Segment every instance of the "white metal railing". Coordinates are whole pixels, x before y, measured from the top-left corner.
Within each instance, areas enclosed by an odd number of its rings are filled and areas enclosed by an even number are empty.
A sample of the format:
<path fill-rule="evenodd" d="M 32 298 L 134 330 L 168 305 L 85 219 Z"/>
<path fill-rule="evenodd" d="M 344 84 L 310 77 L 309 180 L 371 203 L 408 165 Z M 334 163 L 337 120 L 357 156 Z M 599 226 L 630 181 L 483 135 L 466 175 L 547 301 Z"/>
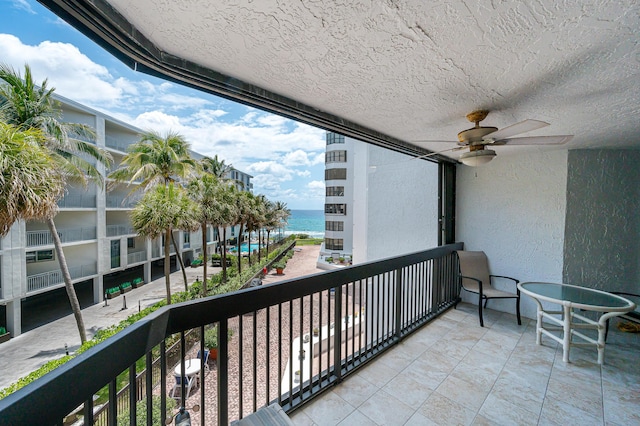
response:
<path fill-rule="evenodd" d="M 72 228 L 62 229 L 58 229 L 58 234 L 61 241 L 63 243 L 88 240 L 93 240 L 97 238 L 97 231 L 95 226 L 91 227 Z M 46 245 L 50 245 L 53 244 L 53 240 L 52 236 L 48 230 L 40 230 L 36 231 L 26 231 L 27 243 L 27 247 Z"/>
<path fill-rule="evenodd" d="M 127 150 L 128 146 L 132 144 L 134 142 L 122 140 L 113 136 L 106 135 L 105 140 L 105 145 L 110 148 L 116 149 L 123 152 L 127 152 Z"/>
<path fill-rule="evenodd" d="M 85 208 L 96 208 L 96 195 L 80 194 L 68 194 L 61 198 L 57 203 L 60 208 L 72 208 L 76 207 Z"/>
<path fill-rule="evenodd" d="M 27 292 L 32 292 L 53 286 L 64 282 L 61 270 L 57 270 L 31 275 L 27 277 Z M 73 280 L 97 274 L 97 263 L 92 263 L 73 267 L 69 267 L 71 278 Z"/>
<path fill-rule="evenodd" d="M 128 253 L 127 258 L 127 260 L 128 264 L 132 264 L 141 262 L 146 261 L 146 251 L 140 251 L 136 252 Z"/>
<path fill-rule="evenodd" d="M 106 208 L 131 208 L 135 206 L 139 201 L 139 197 L 129 197 L 122 195 L 107 195 L 106 198 Z"/>
<path fill-rule="evenodd" d="M 109 237 L 131 234 L 136 234 L 135 230 L 132 226 L 128 225 L 106 225 L 106 236 Z"/>

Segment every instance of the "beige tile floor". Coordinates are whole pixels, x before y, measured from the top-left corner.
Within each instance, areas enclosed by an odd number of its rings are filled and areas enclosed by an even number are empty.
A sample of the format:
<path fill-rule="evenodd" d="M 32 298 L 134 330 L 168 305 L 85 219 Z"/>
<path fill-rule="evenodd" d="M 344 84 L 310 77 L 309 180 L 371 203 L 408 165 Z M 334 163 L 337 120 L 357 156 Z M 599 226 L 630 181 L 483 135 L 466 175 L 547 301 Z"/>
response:
<path fill-rule="evenodd" d="M 490 310 L 485 311 L 485 328 L 479 327 L 476 306 L 462 304 L 412 335 L 378 359 L 308 405 L 290 415 L 295 425 L 561 425 L 568 424 L 591 425 L 640 425 L 640 335 L 618 332 L 613 321 L 605 353 L 605 366 L 597 365 L 596 349 L 571 348 L 571 363 L 562 362 L 562 348 L 549 338 L 544 338 L 542 347 L 535 344 L 535 321 L 523 318 L 523 324 L 519 327 L 514 316 Z"/>

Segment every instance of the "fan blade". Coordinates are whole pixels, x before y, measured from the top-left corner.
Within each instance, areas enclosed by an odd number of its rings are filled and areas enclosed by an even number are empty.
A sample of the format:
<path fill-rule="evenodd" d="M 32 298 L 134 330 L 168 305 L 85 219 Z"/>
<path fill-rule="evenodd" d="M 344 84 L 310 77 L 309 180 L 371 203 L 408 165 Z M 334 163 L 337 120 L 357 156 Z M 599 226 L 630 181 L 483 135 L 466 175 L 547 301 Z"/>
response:
<path fill-rule="evenodd" d="M 414 143 L 458 143 L 458 141 L 454 141 L 450 140 L 447 141 L 443 140 L 414 140 L 409 142 Z"/>
<path fill-rule="evenodd" d="M 414 160 L 425 158 L 443 153 L 445 152 L 462 150 L 468 148 L 465 146 L 458 146 L 460 147 L 456 147 L 436 152 L 431 152 L 431 153 L 416 157 L 412 158 L 411 161 Z"/>
<path fill-rule="evenodd" d="M 544 136 L 524 137 L 520 137 L 508 139 L 502 139 L 490 145 L 493 145 L 560 145 L 565 144 L 573 138 L 573 135 L 558 135 L 554 136 Z"/>
<path fill-rule="evenodd" d="M 494 141 L 498 141 L 504 139 L 523 133 L 538 129 L 544 127 L 548 126 L 551 124 L 542 121 L 529 119 L 514 124 L 496 131 L 485 136 L 485 139 L 493 139 Z"/>

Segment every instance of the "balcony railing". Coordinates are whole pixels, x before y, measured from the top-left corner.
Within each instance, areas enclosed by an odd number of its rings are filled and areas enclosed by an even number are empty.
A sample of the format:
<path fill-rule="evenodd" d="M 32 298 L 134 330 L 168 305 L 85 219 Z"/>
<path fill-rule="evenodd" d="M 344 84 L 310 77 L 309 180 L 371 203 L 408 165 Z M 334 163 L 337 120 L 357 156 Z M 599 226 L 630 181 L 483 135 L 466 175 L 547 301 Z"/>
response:
<path fill-rule="evenodd" d="M 136 234 L 135 230 L 132 226 L 128 225 L 106 225 L 106 236 L 109 237 L 132 234 Z"/>
<path fill-rule="evenodd" d="M 141 262 L 146 261 L 146 251 L 140 251 L 136 252 L 128 253 L 127 258 L 127 260 L 128 264 L 132 264 Z"/>
<path fill-rule="evenodd" d="M 133 208 L 139 202 L 139 197 L 129 197 L 122 195 L 106 195 L 106 208 Z"/>
<path fill-rule="evenodd" d="M 96 227 L 71 228 L 63 229 L 57 229 L 59 237 L 62 243 L 90 240 L 94 240 L 97 238 Z M 40 230 L 36 231 L 26 231 L 27 243 L 27 247 L 40 246 L 53 244 L 53 239 L 49 230 Z"/>
<path fill-rule="evenodd" d="M 116 137 L 107 135 L 105 138 L 105 145 L 110 148 L 116 149 L 123 152 L 127 152 L 127 149 L 129 145 L 133 143 L 132 141 L 128 141 L 117 138 Z"/>
<path fill-rule="evenodd" d="M 96 195 L 80 194 L 68 194 L 58 201 L 58 206 L 61 208 L 96 208 Z"/>
<path fill-rule="evenodd" d="M 107 385 L 109 390 L 108 408 L 110 424 L 115 424 L 119 415 L 128 415 L 130 424 L 136 424 L 136 407 L 144 400 L 150 408 L 153 398 L 160 398 L 161 419 L 152 418 L 152 409 L 147 410 L 147 424 L 164 424 L 167 395 L 173 381 L 173 365 L 168 365 L 164 350 L 168 338 L 177 333 L 182 343 L 180 361 L 184 372 L 186 355 L 204 349 L 204 340 L 200 337 L 192 349 L 186 345 L 185 332 L 196 329 L 201 337 L 207 325 L 218 323 L 218 365 L 206 375 L 201 365 L 199 388 L 188 404 L 200 403 L 200 424 L 227 424 L 231 421 L 245 417 L 270 402 L 277 402 L 288 412 L 318 396 L 440 314 L 458 301 L 457 259 L 453 251 L 463 248 L 460 243 L 429 250 L 278 283 L 164 307 L 146 317 L 31 384 L 0 401 L 0 417 L 12 424 L 30 424 L 34 412 L 38 414 L 38 423 L 45 425 L 62 425 L 66 416 L 83 404 L 84 424 L 94 424 L 94 394 Z M 153 371 L 153 358 L 160 353 L 159 389 L 151 375 L 147 375 L 143 392 L 137 392 L 137 361 L 143 359 L 147 371 Z M 124 405 L 118 402 L 119 374 L 128 372 L 129 400 Z M 185 381 L 183 377 L 179 405 L 185 406 Z M 233 337 L 228 338 L 230 329 L 234 330 Z M 209 397 L 215 394 L 215 404 Z"/>
<path fill-rule="evenodd" d="M 27 292 L 32 292 L 44 289 L 64 282 L 61 270 L 60 269 L 52 271 L 31 275 L 27 277 Z M 95 262 L 93 263 L 73 267 L 69 267 L 69 270 L 72 280 L 90 276 L 97 274 L 97 266 Z"/>

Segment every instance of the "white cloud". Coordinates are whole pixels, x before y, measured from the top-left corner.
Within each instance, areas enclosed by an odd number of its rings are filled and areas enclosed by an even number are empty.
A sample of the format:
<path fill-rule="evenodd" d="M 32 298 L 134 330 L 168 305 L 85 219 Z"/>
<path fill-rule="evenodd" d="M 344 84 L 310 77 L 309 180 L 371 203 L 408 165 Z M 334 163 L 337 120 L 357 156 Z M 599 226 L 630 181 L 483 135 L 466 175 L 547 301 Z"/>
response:
<path fill-rule="evenodd" d="M 325 188 L 325 182 L 323 181 L 313 180 L 315 181 L 310 181 L 307 185 L 308 188 L 311 189 L 317 189 L 324 190 Z"/>
<path fill-rule="evenodd" d="M 178 117 L 166 114 L 160 111 L 151 111 L 140 114 L 133 121 L 134 125 L 144 130 L 155 130 L 161 133 L 165 133 L 169 131 L 180 131 L 176 129 L 182 128 Z"/>
<path fill-rule="evenodd" d="M 285 154 L 283 159 L 283 163 L 288 166 L 306 166 L 310 165 L 310 161 L 309 161 L 307 153 L 299 149 Z"/>
<path fill-rule="evenodd" d="M 36 13 L 32 8 L 30 4 L 25 0 L 11 0 L 12 5 L 14 8 L 22 10 L 27 12 L 31 14 L 36 14 Z"/>

